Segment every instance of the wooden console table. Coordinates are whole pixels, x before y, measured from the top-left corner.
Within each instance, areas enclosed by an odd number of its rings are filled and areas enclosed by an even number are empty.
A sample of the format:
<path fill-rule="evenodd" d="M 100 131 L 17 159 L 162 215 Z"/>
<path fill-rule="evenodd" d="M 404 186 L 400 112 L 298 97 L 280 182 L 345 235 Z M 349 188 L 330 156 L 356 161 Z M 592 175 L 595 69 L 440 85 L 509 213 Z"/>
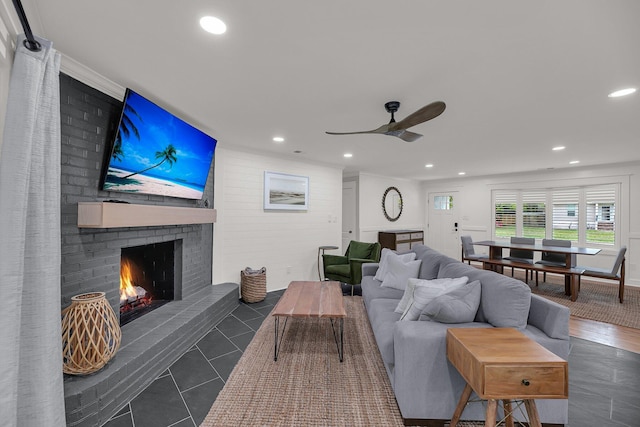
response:
<path fill-rule="evenodd" d="M 511 414 L 511 399 L 523 400 L 529 419 L 529 426 L 541 427 L 540 421 L 534 399 L 568 399 L 568 362 L 551 352 L 513 328 L 449 328 L 447 332 L 446 342 L 448 359 L 465 380 L 466 384 L 452 418 L 450 426 L 456 426 L 473 390 L 482 399 L 488 401 L 485 418 L 485 427 L 496 425 L 498 399 L 502 400 L 506 416 L 506 426 L 514 426 Z"/>
<path fill-rule="evenodd" d="M 393 230 L 389 231 L 382 231 L 378 232 L 378 241 L 381 245 L 382 248 L 386 248 L 402 252 L 409 251 L 414 246 L 418 244 L 423 244 L 423 231 L 417 230 Z"/>

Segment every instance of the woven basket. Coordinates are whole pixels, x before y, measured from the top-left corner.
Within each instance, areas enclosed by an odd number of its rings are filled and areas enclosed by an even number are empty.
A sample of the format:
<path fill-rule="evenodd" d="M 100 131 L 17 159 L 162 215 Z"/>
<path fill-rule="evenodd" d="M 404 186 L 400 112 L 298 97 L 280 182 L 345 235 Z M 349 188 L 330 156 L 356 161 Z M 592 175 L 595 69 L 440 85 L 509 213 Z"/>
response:
<path fill-rule="evenodd" d="M 72 304 L 62 311 L 62 336 L 63 358 L 63 372 L 67 374 L 78 375 L 90 374 L 99 370 L 114 356 L 120 346 L 121 336 L 121 331 L 118 320 L 113 310 L 106 300 L 104 291 L 77 295 L 71 298 Z"/>
<path fill-rule="evenodd" d="M 247 267 L 246 269 L 241 271 L 241 296 L 243 300 L 248 303 L 253 303 L 263 301 L 266 295 L 266 268 L 264 267 L 259 270 L 252 270 Z"/>

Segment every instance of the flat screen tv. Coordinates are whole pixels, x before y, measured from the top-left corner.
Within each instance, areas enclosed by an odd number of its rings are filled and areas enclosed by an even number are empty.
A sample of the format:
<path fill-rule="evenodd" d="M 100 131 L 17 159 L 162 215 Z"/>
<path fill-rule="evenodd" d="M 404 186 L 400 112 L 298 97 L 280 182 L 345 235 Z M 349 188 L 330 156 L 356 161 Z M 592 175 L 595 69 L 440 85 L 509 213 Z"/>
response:
<path fill-rule="evenodd" d="M 130 89 L 127 89 L 121 116 L 109 157 L 106 159 L 102 183 L 102 190 L 158 195 L 190 199 L 202 199 L 217 141 L 203 132 L 199 130 Z"/>

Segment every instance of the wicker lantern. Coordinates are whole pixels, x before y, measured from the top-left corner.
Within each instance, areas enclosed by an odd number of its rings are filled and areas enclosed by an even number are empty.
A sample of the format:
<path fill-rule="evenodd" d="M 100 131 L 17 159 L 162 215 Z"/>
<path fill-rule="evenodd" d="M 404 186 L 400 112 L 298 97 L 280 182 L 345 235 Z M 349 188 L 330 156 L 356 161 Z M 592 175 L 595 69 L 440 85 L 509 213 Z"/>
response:
<path fill-rule="evenodd" d="M 71 305 L 62 311 L 62 336 L 63 358 L 63 373 L 77 375 L 84 375 L 93 373 L 104 367 L 109 360 L 114 356 L 120 346 L 121 336 L 121 331 L 118 320 L 113 310 L 106 300 L 104 292 L 95 292 L 73 296 Z"/>

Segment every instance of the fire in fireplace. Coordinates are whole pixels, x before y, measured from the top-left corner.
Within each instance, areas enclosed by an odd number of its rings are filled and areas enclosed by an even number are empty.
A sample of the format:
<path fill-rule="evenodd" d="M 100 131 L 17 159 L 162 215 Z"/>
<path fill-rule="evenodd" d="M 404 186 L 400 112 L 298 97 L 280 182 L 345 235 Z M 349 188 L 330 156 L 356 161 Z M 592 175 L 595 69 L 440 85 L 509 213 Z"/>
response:
<path fill-rule="evenodd" d="M 121 252 L 120 277 L 120 326 L 124 325 L 145 314 L 169 302 L 174 299 L 175 266 L 174 261 L 174 242 L 166 242 L 134 247 L 123 248 Z"/>

